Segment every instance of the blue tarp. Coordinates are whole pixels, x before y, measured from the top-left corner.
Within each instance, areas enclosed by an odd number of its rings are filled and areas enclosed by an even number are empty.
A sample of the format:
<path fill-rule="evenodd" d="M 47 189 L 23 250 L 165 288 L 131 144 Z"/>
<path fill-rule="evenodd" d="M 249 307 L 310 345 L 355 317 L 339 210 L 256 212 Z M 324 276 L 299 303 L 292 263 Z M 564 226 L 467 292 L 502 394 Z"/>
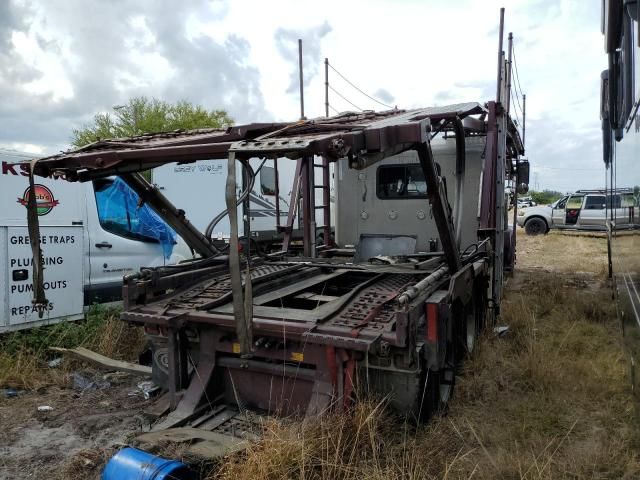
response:
<path fill-rule="evenodd" d="M 100 223 L 107 231 L 132 239 L 144 241 L 155 240 L 161 244 L 165 258 L 169 258 L 176 243 L 176 232 L 162 220 L 158 214 L 145 204 L 139 208 L 139 197 L 121 178 L 116 178 L 110 183 L 96 191 L 96 198 Z"/>

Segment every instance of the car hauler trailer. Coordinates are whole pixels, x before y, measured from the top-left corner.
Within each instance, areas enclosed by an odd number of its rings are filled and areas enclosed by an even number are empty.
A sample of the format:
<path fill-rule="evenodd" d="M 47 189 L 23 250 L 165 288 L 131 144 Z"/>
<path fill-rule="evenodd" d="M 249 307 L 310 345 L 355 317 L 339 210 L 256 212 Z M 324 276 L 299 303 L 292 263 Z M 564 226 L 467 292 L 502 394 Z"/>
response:
<path fill-rule="evenodd" d="M 459 362 L 473 346 L 479 330 L 499 313 L 504 271 L 513 266 L 515 239 L 507 227 L 508 201 L 504 183 L 527 184 L 527 170 L 518 161 L 524 150 L 516 125 L 508 116 L 509 64 L 500 46 L 497 101 L 418 109 L 353 113 L 290 123 L 241 125 L 199 136 L 151 137 L 136 145 L 109 141 L 38 161 L 31 172 L 84 182 L 117 174 L 170 224 L 202 258 L 175 266 L 143 269 L 124 278 L 124 321 L 142 325 L 154 344 L 154 378 L 166 388 L 171 412 L 156 429 L 187 425 L 216 429 L 233 420 L 235 412 L 249 408 L 280 415 L 317 415 L 331 408 L 344 409 L 353 401 L 356 389 L 388 395 L 394 410 L 419 421 L 443 407 L 449 398 Z M 251 158 L 297 162 L 292 191 L 301 193 L 302 254 L 292 254 L 289 247 L 293 214 L 289 214 L 279 251 L 257 256 L 250 248 L 239 249 L 239 222 L 250 232 L 250 215 L 237 216 L 237 162 L 252 180 Z M 172 162 L 183 164 L 212 159 L 227 160 L 226 204 L 229 210 L 230 234 L 228 251 L 222 252 L 138 172 Z M 328 204 L 315 205 L 315 187 L 328 191 L 327 183 L 315 184 L 314 166 L 326 167 L 337 164 L 337 245 L 318 245 L 315 238 L 316 211 L 321 210 L 325 229 L 330 230 Z M 36 305 L 47 306 L 45 292 L 34 284 Z M 46 247 L 33 243 L 34 257 L 39 258 Z M 30 229 L 37 229 L 37 217 L 30 215 Z M 434 141 L 438 135 L 446 138 L 439 147 Z"/>
<path fill-rule="evenodd" d="M 640 185 L 640 68 L 640 10 L 638 2 L 618 0 L 602 0 L 602 32 L 604 36 L 604 49 L 608 59 L 608 69 L 601 73 L 601 111 L 603 155 L 607 181 L 607 194 L 616 195 L 620 188 L 633 187 L 633 195 L 637 197 L 638 192 L 635 186 Z M 609 272 L 613 280 L 612 284 L 630 367 L 630 377 L 636 398 L 640 398 L 640 377 L 637 366 L 640 360 L 640 220 L 636 214 L 637 208 L 627 207 L 628 217 L 623 216 L 622 223 L 616 215 L 616 209 L 608 207 L 606 211 L 609 253 Z M 620 229 L 621 222 L 626 230 Z"/>

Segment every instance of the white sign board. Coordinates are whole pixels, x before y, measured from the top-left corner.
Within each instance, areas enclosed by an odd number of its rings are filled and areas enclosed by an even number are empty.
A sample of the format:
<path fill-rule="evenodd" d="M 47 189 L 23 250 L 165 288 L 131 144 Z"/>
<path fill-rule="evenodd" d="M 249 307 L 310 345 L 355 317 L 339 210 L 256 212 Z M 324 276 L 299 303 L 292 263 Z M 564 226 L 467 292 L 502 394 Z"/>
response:
<path fill-rule="evenodd" d="M 41 227 L 41 247 L 43 252 L 45 296 L 51 304 L 41 319 L 36 309 L 32 306 L 33 292 L 32 265 L 33 260 L 27 227 L 7 227 L 6 246 L 7 250 L 5 271 L 7 276 L 6 281 L 9 325 L 15 325 L 36 322 L 45 322 L 66 317 L 76 317 L 83 314 L 83 226 L 59 226 L 55 227 Z"/>

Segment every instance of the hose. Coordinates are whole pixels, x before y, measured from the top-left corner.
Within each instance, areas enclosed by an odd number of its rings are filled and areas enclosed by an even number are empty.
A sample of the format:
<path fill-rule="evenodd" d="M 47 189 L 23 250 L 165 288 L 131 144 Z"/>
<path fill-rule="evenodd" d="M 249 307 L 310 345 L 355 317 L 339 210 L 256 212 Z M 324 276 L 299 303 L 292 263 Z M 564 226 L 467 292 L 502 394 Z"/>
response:
<path fill-rule="evenodd" d="M 255 173 L 247 160 L 239 160 L 246 172 L 248 179 L 247 187 L 238 198 L 236 205 L 236 207 L 242 203 L 252 191 L 255 183 L 255 178 L 258 172 L 259 172 L 266 161 L 264 158 Z M 205 236 L 208 238 L 212 238 L 213 231 L 216 225 L 228 214 L 229 210 L 225 209 L 212 219 L 212 220 L 207 226 L 205 230 Z"/>

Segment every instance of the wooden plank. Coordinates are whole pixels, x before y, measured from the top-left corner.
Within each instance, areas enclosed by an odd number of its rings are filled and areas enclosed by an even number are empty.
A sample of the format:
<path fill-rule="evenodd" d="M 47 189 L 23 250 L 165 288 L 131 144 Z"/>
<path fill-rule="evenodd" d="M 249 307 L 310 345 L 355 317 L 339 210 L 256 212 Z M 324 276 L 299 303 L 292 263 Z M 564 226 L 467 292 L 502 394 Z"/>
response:
<path fill-rule="evenodd" d="M 49 350 L 69 354 L 75 357 L 93 364 L 104 369 L 121 371 L 142 376 L 151 376 L 152 372 L 152 368 L 150 367 L 123 361 L 113 359 L 99 354 L 83 347 L 79 347 L 71 349 L 56 347 L 50 347 Z"/>

